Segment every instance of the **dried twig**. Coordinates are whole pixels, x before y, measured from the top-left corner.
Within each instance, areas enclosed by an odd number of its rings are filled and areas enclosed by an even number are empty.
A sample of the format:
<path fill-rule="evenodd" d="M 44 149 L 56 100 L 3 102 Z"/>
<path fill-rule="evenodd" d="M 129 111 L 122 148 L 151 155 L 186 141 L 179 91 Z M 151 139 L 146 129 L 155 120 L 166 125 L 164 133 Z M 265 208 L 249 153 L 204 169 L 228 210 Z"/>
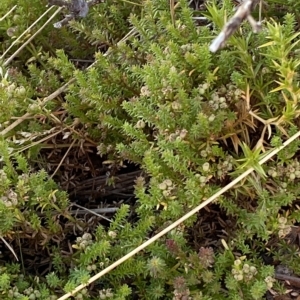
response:
<path fill-rule="evenodd" d="M 62 7 L 65 7 L 69 12 L 68 16 L 67 14 L 64 19 L 54 24 L 55 29 L 56 28 L 60 28 L 64 25 L 68 24 L 71 20 L 78 18 L 83 18 L 87 16 L 90 7 L 97 4 L 102 3 L 105 1 L 103 0 L 92 0 L 87 2 L 84 0 L 70 0 L 72 1 L 64 0 L 48 0 L 50 5 L 54 5 Z"/>
<path fill-rule="evenodd" d="M 113 221 L 106 217 L 96 212 L 94 211 L 96 210 L 89 209 L 75 203 L 72 203 L 72 205 L 80 208 L 83 210 L 85 210 L 85 211 L 95 215 L 102 218 L 103 219 L 107 220 L 109 222 L 113 222 Z M 124 228 L 124 226 L 120 225 L 117 226 Z"/>
<path fill-rule="evenodd" d="M 224 46 L 229 37 L 238 29 L 242 22 L 246 19 L 248 20 L 253 30 L 256 34 L 261 28 L 261 23 L 256 21 L 251 15 L 251 13 L 254 9 L 256 5 L 261 1 L 259 0 L 244 0 L 238 8 L 236 12 L 232 18 L 226 23 L 221 32 L 214 40 L 210 45 L 209 50 L 214 53 Z"/>
<path fill-rule="evenodd" d="M 96 212 L 96 216 L 103 218 L 103 216 L 97 214 L 110 213 L 114 213 L 118 211 L 120 209 L 117 207 L 108 207 L 106 208 L 101 208 L 89 209 L 88 213 L 89 212 L 92 213 L 93 211 L 94 215 Z M 79 210 L 70 210 L 69 213 L 72 214 L 80 215 L 82 214 L 86 214 L 87 212 L 86 207 L 85 209 Z M 111 220 L 110 221 L 111 223 Z"/>
<path fill-rule="evenodd" d="M 284 274 L 281 274 L 275 273 L 275 278 L 278 280 L 288 281 L 290 285 L 291 285 L 295 286 L 299 288 L 300 286 L 300 278 L 296 277 L 297 276 L 292 276 Z"/>

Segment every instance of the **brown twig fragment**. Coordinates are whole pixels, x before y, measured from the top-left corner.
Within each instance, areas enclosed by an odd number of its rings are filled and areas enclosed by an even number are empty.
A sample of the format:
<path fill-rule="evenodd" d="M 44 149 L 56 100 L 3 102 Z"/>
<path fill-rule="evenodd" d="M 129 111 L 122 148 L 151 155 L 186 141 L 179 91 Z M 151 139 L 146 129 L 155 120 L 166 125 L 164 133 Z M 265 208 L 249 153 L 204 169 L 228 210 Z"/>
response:
<path fill-rule="evenodd" d="M 261 23 L 256 21 L 251 15 L 251 13 L 260 0 L 244 0 L 238 8 L 236 12 L 232 18 L 226 23 L 221 32 L 214 40 L 210 45 L 209 50 L 214 53 L 224 46 L 227 39 L 238 29 L 242 22 L 246 19 L 248 20 L 253 30 L 256 34 L 261 28 Z"/>
<path fill-rule="evenodd" d="M 279 280 L 286 281 L 291 285 L 292 285 L 299 288 L 300 286 L 300 278 L 296 277 L 297 276 L 292 276 L 288 275 L 275 273 L 275 278 Z"/>
<path fill-rule="evenodd" d="M 70 21 L 79 17 L 82 18 L 86 17 L 88 13 L 90 7 L 99 3 L 101 3 L 105 1 L 103 0 L 93 0 L 86 2 L 88 1 L 82 0 L 70 0 L 72 1 L 64 0 L 48 0 L 49 4 L 67 8 L 69 12 L 68 16 L 67 14 L 64 19 L 54 24 L 55 29 L 56 28 L 60 28 L 64 25 L 65 25 Z"/>

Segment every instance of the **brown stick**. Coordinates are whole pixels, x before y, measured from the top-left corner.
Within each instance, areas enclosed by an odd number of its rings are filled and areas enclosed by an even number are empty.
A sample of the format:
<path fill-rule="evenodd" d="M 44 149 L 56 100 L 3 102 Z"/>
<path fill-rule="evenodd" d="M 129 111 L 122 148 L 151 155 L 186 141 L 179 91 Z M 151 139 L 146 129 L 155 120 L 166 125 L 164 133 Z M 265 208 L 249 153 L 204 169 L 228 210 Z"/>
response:
<path fill-rule="evenodd" d="M 275 273 L 275 278 L 279 280 L 288 281 L 289 283 L 290 284 L 294 286 L 299 288 L 300 286 L 300 278 L 293 276 L 288 275 L 280 274 Z"/>
<path fill-rule="evenodd" d="M 224 46 L 229 37 L 234 33 L 245 19 L 247 19 L 252 27 L 254 32 L 258 32 L 260 30 L 261 26 L 260 22 L 255 22 L 255 21 L 251 15 L 251 13 L 260 0 L 245 0 L 238 8 L 236 12 L 232 18 L 226 23 L 221 32 L 214 40 L 211 44 L 209 48 L 210 51 L 214 53 Z"/>

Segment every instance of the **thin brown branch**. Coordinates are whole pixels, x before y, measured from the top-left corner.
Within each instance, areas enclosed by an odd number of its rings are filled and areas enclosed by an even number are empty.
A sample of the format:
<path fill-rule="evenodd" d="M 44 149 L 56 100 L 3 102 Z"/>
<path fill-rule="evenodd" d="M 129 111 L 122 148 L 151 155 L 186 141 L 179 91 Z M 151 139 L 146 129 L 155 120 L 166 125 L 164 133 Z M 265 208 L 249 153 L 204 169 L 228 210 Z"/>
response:
<path fill-rule="evenodd" d="M 238 8 L 236 12 L 232 18 L 226 23 L 221 32 L 214 40 L 211 44 L 209 48 L 210 51 L 214 53 L 224 46 L 229 37 L 239 28 L 242 22 L 246 19 L 248 20 L 252 28 L 255 33 L 259 31 L 261 28 L 261 24 L 260 22 L 256 22 L 252 16 L 251 17 L 251 13 L 254 9 L 260 0 L 245 0 Z"/>
<path fill-rule="evenodd" d="M 275 277 L 278 281 L 279 280 L 290 282 L 288 283 L 294 286 L 299 287 L 300 287 L 300 278 L 298 277 L 282 274 L 275 273 Z"/>
<path fill-rule="evenodd" d="M 223 194 L 245 178 L 255 170 L 253 168 L 249 168 L 236 178 L 220 190 L 203 202 L 194 208 L 189 212 L 173 223 L 130 252 L 113 263 L 92 277 L 85 283 L 80 284 L 70 292 L 67 293 L 57 300 L 64 300 L 74 295 L 85 287 L 97 280 L 114 269 L 121 264 L 141 251 L 172 230 L 205 207 Z M 261 165 L 267 162 L 271 158 L 283 149 L 292 142 L 300 137 L 300 131 L 299 131 L 286 141 L 284 142 L 282 146 L 276 148 L 269 153 L 260 160 L 259 163 Z"/>

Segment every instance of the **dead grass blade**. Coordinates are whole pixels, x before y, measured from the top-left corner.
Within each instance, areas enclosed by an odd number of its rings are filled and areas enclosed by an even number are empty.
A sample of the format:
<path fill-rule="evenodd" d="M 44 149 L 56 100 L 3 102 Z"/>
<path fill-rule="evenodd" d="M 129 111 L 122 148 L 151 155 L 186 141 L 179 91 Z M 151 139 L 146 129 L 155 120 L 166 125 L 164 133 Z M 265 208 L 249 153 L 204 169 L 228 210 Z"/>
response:
<path fill-rule="evenodd" d="M 14 250 L 6 241 L 1 235 L 0 238 L 4 243 L 6 246 L 12 253 L 16 259 L 18 262 L 19 260 L 15 252 L 14 251 Z"/>

